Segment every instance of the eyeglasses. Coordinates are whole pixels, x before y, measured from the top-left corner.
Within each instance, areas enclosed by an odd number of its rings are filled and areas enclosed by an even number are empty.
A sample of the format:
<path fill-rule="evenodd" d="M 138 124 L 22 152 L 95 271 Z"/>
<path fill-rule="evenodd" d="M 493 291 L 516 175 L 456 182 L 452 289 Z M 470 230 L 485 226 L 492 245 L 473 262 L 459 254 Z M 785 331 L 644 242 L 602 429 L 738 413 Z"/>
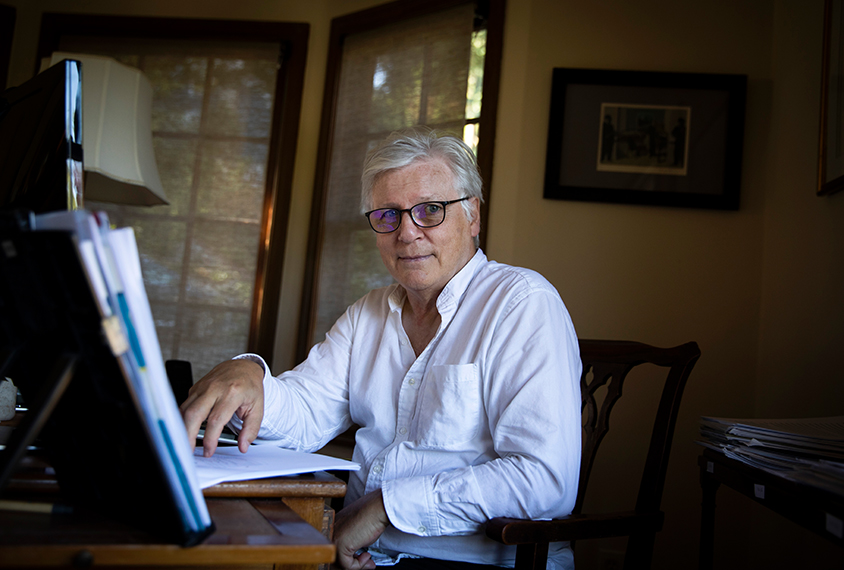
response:
<path fill-rule="evenodd" d="M 391 233 L 400 227 L 404 212 L 408 212 L 414 224 L 420 228 L 430 228 L 438 226 L 444 222 L 447 205 L 467 200 L 469 196 L 449 201 L 432 201 L 420 203 L 408 209 L 385 208 L 369 211 L 364 214 L 373 230 L 378 233 Z"/>

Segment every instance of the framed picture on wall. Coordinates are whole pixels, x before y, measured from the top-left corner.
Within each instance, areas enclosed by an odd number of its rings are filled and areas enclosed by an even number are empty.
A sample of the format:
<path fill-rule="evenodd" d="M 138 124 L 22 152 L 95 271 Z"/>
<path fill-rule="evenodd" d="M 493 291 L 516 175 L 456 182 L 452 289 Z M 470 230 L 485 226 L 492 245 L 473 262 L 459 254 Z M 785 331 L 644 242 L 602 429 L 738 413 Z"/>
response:
<path fill-rule="evenodd" d="M 737 210 L 739 203 L 746 92 L 746 75 L 671 73 L 554 68 L 545 175 L 544 198 L 555 199 Z"/>
<path fill-rule="evenodd" d="M 844 91 L 840 82 L 844 76 L 844 58 L 841 51 L 844 46 L 842 39 L 842 20 L 844 13 L 842 0 L 826 0 L 824 14 L 824 27 L 822 61 L 821 110 L 820 125 L 818 195 L 829 195 L 844 189 Z"/>

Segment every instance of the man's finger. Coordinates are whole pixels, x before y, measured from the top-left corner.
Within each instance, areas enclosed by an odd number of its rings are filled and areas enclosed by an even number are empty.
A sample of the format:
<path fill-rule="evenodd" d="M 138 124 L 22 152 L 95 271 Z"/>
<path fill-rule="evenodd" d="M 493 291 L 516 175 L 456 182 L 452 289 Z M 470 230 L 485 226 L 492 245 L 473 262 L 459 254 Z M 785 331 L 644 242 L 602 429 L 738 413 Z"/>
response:
<path fill-rule="evenodd" d="M 213 456 L 214 452 L 216 451 L 218 439 L 222 431 L 221 428 L 215 437 L 211 431 L 207 426 L 203 438 L 203 457 L 209 457 Z"/>
<path fill-rule="evenodd" d="M 224 428 L 234 414 L 235 408 L 229 403 L 218 400 L 208 417 L 205 428 L 203 440 L 203 455 L 210 458 L 216 450 L 218 442 Z"/>
<path fill-rule="evenodd" d="M 187 408 L 188 401 L 186 400 L 181 409 L 182 414 L 192 451 L 195 447 L 196 441 L 202 424 L 210 411 L 210 408 L 201 407 L 192 409 Z"/>
<path fill-rule="evenodd" d="M 369 552 L 363 552 L 358 555 L 353 556 L 355 560 L 358 564 L 358 568 L 369 570 L 376 568 L 375 561 L 371 560 L 371 556 Z"/>
<path fill-rule="evenodd" d="M 339 565 L 346 570 L 367 570 L 376 568 L 374 561 L 371 560 L 371 555 L 365 551 L 358 554 L 353 553 L 351 554 L 342 553 L 338 551 L 337 556 Z"/>
<path fill-rule="evenodd" d="M 246 453 L 252 442 L 257 438 L 261 425 L 263 409 L 263 403 L 259 402 L 254 408 L 256 408 L 244 414 L 242 427 L 238 436 L 238 447 L 241 453 Z"/>

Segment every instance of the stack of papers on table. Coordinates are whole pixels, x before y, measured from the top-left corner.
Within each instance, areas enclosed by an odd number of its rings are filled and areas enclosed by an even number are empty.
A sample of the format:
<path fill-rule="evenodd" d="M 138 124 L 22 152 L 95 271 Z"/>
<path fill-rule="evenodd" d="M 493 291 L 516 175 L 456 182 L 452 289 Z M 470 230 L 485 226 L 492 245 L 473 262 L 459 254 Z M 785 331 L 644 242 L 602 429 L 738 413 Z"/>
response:
<path fill-rule="evenodd" d="M 703 439 L 700 444 L 723 453 L 729 457 L 794 481 L 844 495 L 844 416 L 820 418 L 776 419 L 738 419 L 701 417 L 700 432 Z"/>
<path fill-rule="evenodd" d="M 168 379 L 148 298 L 145 289 L 135 235 L 131 227 L 112 229 L 106 213 L 77 210 L 54 212 L 35 216 L 31 230 L 45 232 L 68 232 L 72 237 L 83 270 L 101 318 L 103 336 L 107 340 L 113 356 L 118 362 L 124 378 L 105 377 L 102 382 L 127 382 L 132 402 L 121 402 L 127 406 L 134 406 L 149 438 L 145 443 L 150 446 L 157 465 L 150 465 L 149 477 L 156 477 L 162 473 L 170 496 L 161 499 L 163 504 L 172 504 L 179 520 L 168 521 L 159 513 L 158 527 L 170 522 L 178 529 L 178 540 L 186 544 L 196 543 L 213 530 L 213 524 L 197 479 L 186 430 Z"/>
<path fill-rule="evenodd" d="M 326 470 L 359 470 L 359 464 L 341 459 L 314 453 L 306 453 L 285 449 L 271 445 L 251 445 L 246 453 L 241 453 L 237 447 L 218 447 L 212 457 L 204 457 L 202 447 L 196 448 L 194 455 L 196 470 L 201 488 L 206 488 L 227 481 L 237 481 L 316 472 Z"/>

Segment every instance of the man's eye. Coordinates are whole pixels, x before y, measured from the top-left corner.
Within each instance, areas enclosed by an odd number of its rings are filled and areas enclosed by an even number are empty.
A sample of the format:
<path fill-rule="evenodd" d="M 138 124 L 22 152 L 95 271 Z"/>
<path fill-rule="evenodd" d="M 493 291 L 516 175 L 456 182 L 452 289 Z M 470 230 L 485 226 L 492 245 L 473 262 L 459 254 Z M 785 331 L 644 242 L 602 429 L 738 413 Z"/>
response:
<path fill-rule="evenodd" d="M 426 204 L 425 209 L 425 214 L 428 216 L 435 215 L 441 211 L 442 206 L 438 204 L 434 203 L 429 203 L 431 204 Z"/>
<path fill-rule="evenodd" d="M 395 220 L 398 216 L 398 211 L 394 209 L 387 209 L 385 210 L 381 210 L 380 215 L 380 219 L 387 220 Z"/>

